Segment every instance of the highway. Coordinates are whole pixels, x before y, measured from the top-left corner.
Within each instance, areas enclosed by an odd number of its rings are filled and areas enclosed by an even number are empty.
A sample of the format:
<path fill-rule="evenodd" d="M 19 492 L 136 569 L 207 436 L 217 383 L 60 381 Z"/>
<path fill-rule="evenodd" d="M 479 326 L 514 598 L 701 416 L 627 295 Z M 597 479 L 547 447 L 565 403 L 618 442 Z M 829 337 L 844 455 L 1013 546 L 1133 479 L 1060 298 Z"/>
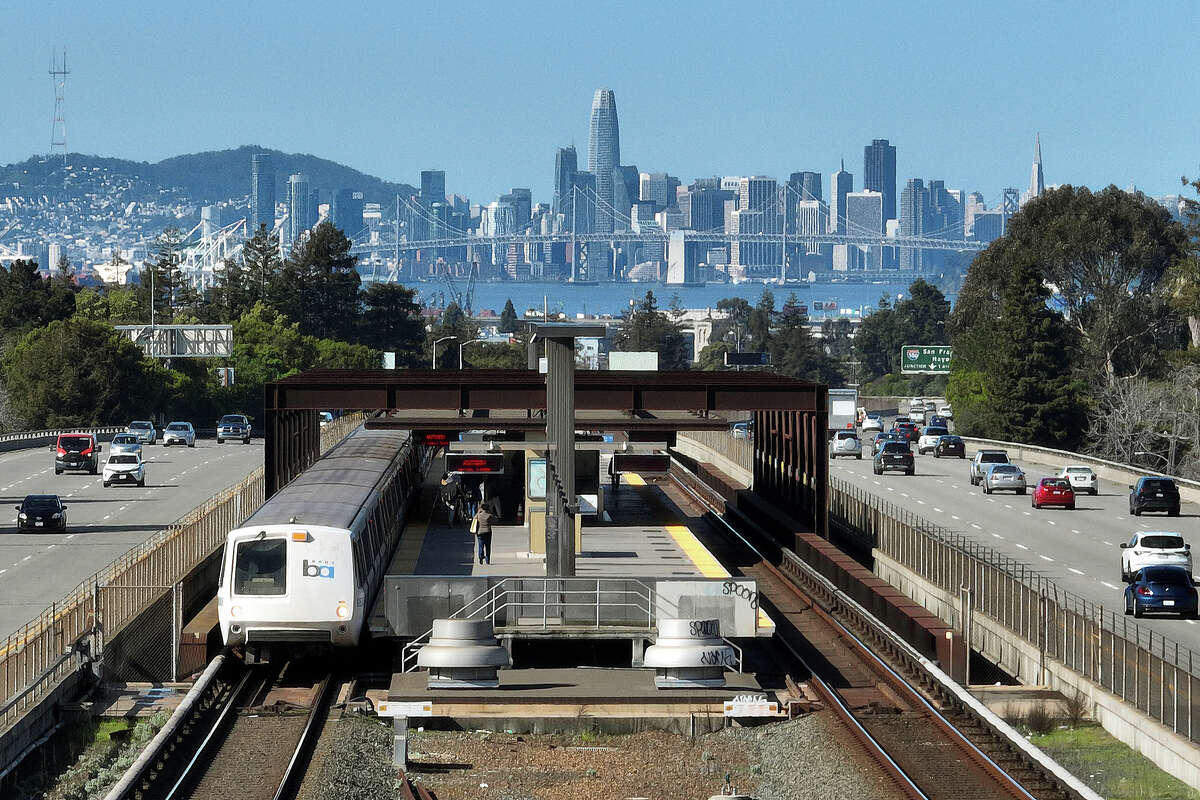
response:
<path fill-rule="evenodd" d="M 1128 540 L 1134 530 L 1180 531 L 1189 543 L 1199 544 L 1198 527 L 1200 507 L 1184 501 L 1179 518 L 1170 518 L 1161 513 L 1147 513 L 1135 518 L 1128 514 L 1128 486 L 1101 479 L 1098 496 L 1078 495 L 1074 512 L 1059 508 L 1032 509 L 1030 496 L 1004 492 L 983 495 L 981 487 L 971 486 L 967 472 L 975 451 L 969 448 L 965 459 L 918 455 L 913 444 L 916 472 L 912 477 L 894 471 L 874 476 L 870 456 L 874 433 L 865 434 L 863 460 L 839 458 L 831 464 L 831 474 L 941 526 L 965 534 L 1003 554 L 1032 566 L 1065 590 L 1121 615 L 1124 608 L 1124 585 L 1120 578 L 1120 544 Z M 1200 628 L 1195 621 L 1163 616 L 1146 616 L 1136 621 L 1194 650 L 1200 650 Z M 1027 483 L 1031 488 L 1040 478 L 1059 471 L 1049 465 L 1015 461 L 1026 474 Z"/>
<path fill-rule="evenodd" d="M 248 445 L 237 443 L 216 444 L 215 440 L 197 440 L 195 448 L 145 446 L 146 486 L 118 485 L 105 489 L 100 476 L 79 472 L 53 473 L 53 454 L 42 448 L 0 454 L 0 500 L 9 511 L 0 513 L 0 638 L 12 633 L 114 559 L 225 488 L 234 485 L 263 463 L 263 447 L 260 439 Z M 58 494 L 67 506 L 68 532 L 15 532 L 16 506 L 28 494 Z M 105 443 L 102 458 L 110 453 Z"/>

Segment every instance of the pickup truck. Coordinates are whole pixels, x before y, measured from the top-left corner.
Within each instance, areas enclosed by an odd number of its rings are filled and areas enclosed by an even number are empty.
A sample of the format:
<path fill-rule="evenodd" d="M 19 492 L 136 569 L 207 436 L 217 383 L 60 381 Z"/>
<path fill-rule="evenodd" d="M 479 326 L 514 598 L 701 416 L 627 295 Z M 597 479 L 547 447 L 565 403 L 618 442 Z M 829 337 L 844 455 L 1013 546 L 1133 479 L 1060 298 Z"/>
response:
<path fill-rule="evenodd" d="M 1010 460 L 1006 450 L 985 450 L 977 451 L 970 467 L 969 478 L 972 486 L 978 486 L 982 481 L 988 467 L 993 464 L 1009 464 Z"/>

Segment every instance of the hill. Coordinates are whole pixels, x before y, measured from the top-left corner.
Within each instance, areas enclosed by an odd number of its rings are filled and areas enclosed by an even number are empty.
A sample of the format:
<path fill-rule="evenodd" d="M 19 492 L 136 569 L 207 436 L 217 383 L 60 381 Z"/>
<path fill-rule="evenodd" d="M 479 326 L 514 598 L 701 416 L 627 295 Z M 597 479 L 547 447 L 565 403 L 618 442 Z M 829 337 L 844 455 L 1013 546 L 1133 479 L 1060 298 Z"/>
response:
<path fill-rule="evenodd" d="M 288 175 L 302 171 L 310 176 L 312 187 L 325 190 L 348 188 L 363 192 L 365 201 L 390 205 L 398 193 L 406 195 L 417 192 L 411 185 L 386 181 L 330 160 L 307 154 L 288 153 L 252 145 L 245 145 L 238 148 L 177 156 L 153 163 L 81 154 L 69 154 L 65 162 L 73 176 L 65 181 L 60 162 L 38 157 L 0 167 L 0 193 L 8 193 L 14 184 L 20 185 L 20 194 L 42 194 L 59 198 L 92 188 L 85 176 L 94 172 L 107 173 L 107 177 L 126 179 L 130 199 L 150 199 L 168 190 L 179 190 L 197 205 L 236 200 L 249 195 L 251 155 L 265 151 L 273 156 L 277 201 L 286 197 Z"/>

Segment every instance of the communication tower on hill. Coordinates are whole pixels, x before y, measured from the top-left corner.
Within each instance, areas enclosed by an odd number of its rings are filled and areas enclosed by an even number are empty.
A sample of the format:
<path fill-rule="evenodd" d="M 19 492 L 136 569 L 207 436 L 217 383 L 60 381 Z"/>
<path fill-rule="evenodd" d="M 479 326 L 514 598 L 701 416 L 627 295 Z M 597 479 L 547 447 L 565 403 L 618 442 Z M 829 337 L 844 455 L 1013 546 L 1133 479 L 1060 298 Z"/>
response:
<path fill-rule="evenodd" d="M 53 52 L 49 73 L 52 79 L 55 93 L 55 102 L 50 141 L 50 154 L 51 158 L 58 156 L 65 161 L 67 153 L 65 116 L 65 89 L 66 77 L 69 73 L 67 66 L 65 48 L 63 49 L 60 65 Z"/>

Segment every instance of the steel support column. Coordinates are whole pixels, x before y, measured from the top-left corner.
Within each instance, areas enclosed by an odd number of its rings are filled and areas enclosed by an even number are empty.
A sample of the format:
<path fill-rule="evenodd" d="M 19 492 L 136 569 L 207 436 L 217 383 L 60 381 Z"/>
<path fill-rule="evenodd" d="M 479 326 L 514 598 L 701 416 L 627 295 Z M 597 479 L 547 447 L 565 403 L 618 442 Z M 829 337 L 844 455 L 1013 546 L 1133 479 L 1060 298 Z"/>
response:
<path fill-rule="evenodd" d="M 546 577 L 571 577 L 575 575 L 574 522 L 571 507 L 575 505 L 575 458 L 574 337 L 546 338 L 547 377 L 547 411 L 546 415 L 547 439 L 550 448 L 549 457 L 555 481 L 548 494 L 547 515 L 555 519 L 554 531 L 556 542 L 550 542 L 551 532 L 549 525 L 546 546 L 547 560 Z"/>

